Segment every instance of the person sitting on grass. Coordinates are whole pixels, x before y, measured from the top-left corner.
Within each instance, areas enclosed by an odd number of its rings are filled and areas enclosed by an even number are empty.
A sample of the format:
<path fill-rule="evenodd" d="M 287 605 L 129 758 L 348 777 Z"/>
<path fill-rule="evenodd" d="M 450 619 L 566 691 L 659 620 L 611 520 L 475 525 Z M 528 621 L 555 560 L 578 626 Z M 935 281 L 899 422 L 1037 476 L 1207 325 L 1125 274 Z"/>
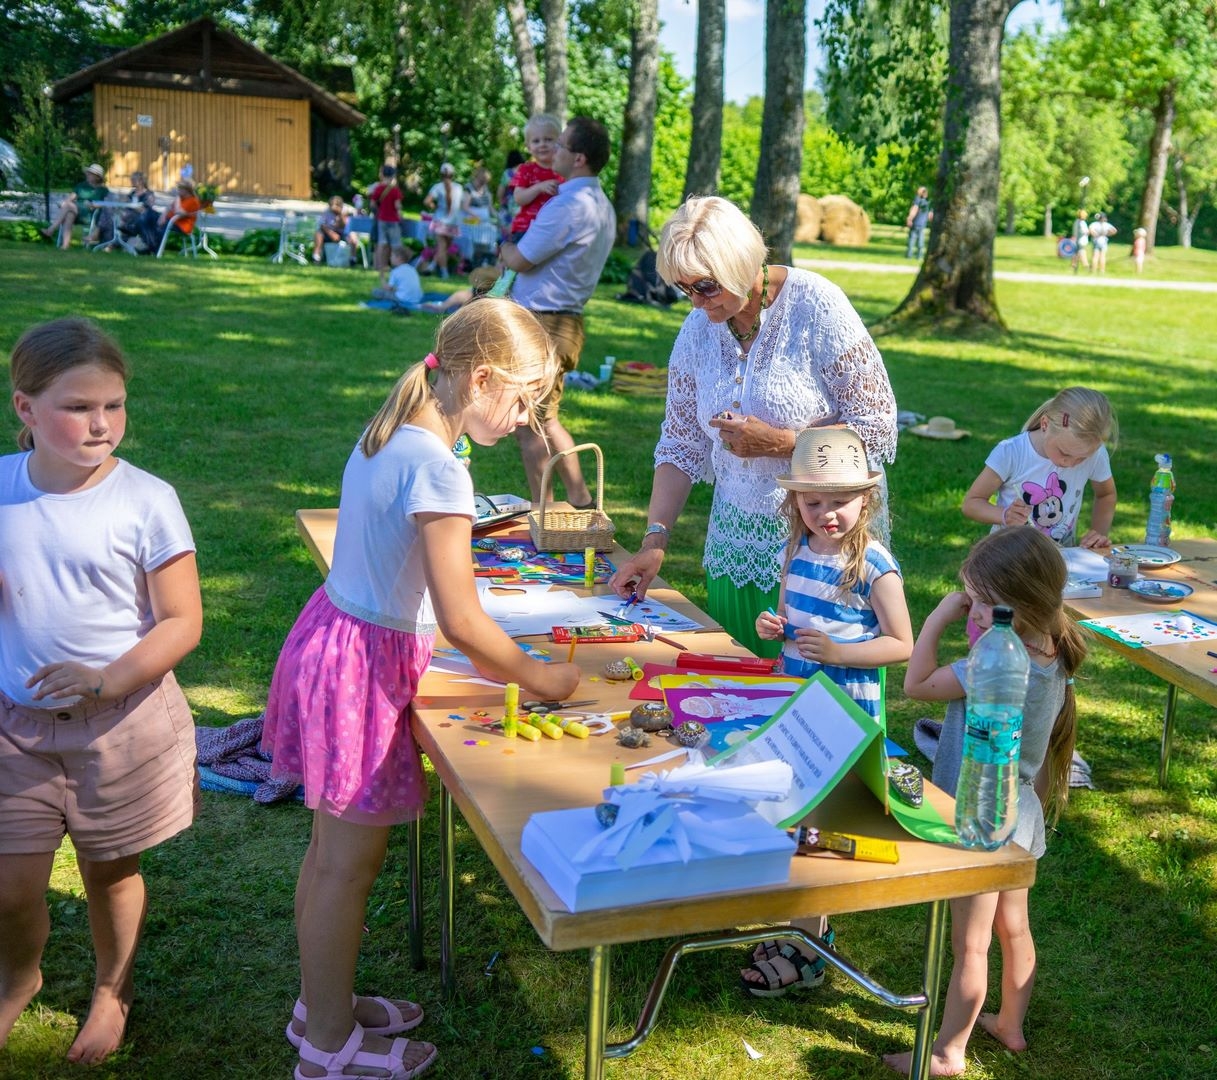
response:
<path fill-rule="evenodd" d="M 391 255 L 392 270 L 389 274 L 386 286 L 373 288 L 373 298 L 381 300 L 387 300 L 404 307 L 416 307 L 422 303 L 423 293 L 420 276 L 409 261 L 409 255 L 405 248 L 400 246 L 393 249 Z"/>
<path fill-rule="evenodd" d="M 431 313 L 447 314 L 457 310 L 477 298 L 486 294 L 500 277 L 497 267 L 483 266 L 472 271 L 469 276 L 469 287 L 456 290 L 441 302 L 426 302 L 421 304 L 421 310 Z"/>

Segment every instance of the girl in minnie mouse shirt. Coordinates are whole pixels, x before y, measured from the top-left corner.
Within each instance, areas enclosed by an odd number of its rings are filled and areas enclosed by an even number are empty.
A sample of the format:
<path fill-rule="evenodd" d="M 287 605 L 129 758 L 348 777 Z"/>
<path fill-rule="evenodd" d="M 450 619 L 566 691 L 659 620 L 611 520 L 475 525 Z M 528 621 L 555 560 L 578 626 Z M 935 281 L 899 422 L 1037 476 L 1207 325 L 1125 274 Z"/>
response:
<path fill-rule="evenodd" d="M 965 517 L 992 525 L 994 532 L 1003 525 L 1032 524 L 1060 546 L 1107 547 L 1116 504 L 1116 489 L 1109 462 L 1108 446 L 1116 447 L 1117 422 L 1109 401 L 1102 393 L 1083 387 L 1068 387 L 1040 406 L 1030 417 L 1019 435 L 1001 442 L 989 455 L 983 470 L 971 486 L 961 506 Z M 1079 537 L 1077 526 L 1086 482 L 1090 483 L 1093 495 L 1089 529 Z"/>

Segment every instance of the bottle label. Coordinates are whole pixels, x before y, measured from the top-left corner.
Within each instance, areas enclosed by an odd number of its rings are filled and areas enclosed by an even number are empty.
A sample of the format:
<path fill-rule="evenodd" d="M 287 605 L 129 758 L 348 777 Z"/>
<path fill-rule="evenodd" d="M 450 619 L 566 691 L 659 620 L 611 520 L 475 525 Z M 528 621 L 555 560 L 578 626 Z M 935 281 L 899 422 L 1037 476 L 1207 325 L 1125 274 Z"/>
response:
<path fill-rule="evenodd" d="M 1010 719 L 995 722 L 984 718 L 979 718 L 969 709 L 965 726 L 963 754 L 980 765 L 1012 765 L 1017 761 L 1021 740 L 1022 713 Z"/>

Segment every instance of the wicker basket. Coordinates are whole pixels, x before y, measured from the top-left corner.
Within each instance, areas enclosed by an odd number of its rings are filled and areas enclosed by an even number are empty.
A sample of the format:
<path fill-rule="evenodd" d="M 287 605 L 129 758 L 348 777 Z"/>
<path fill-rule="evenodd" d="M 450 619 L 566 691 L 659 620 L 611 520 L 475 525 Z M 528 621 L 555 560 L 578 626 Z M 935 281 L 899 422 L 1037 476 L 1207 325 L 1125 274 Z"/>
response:
<path fill-rule="evenodd" d="M 528 516 L 531 539 L 538 551 L 561 552 L 583 551 L 590 547 L 600 552 L 610 551 L 613 545 L 615 526 L 603 510 L 604 468 L 602 451 L 597 444 L 585 443 L 560 452 L 551 457 L 544 468 L 541 480 L 542 497 L 539 509 L 531 512 Z M 575 510 L 559 510 L 547 509 L 547 498 L 552 470 L 560 457 L 590 449 L 595 453 L 597 465 L 596 488 L 596 504 L 594 508 Z"/>

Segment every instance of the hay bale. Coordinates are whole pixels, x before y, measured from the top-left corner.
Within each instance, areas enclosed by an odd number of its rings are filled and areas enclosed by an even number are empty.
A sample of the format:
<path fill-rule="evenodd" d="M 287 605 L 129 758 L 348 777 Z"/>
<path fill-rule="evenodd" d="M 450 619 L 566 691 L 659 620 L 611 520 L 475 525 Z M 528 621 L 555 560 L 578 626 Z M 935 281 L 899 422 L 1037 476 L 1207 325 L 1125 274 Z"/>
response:
<path fill-rule="evenodd" d="M 818 240 L 820 235 L 822 214 L 820 202 L 817 198 L 800 192 L 797 199 L 796 218 L 796 225 L 794 235 L 794 243 L 812 243 Z"/>
<path fill-rule="evenodd" d="M 820 235 L 821 240 L 835 245 L 850 246 L 862 246 L 868 243 L 870 238 L 870 224 L 869 217 L 863 209 L 847 197 L 836 195 L 820 197 L 822 216 Z"/>

